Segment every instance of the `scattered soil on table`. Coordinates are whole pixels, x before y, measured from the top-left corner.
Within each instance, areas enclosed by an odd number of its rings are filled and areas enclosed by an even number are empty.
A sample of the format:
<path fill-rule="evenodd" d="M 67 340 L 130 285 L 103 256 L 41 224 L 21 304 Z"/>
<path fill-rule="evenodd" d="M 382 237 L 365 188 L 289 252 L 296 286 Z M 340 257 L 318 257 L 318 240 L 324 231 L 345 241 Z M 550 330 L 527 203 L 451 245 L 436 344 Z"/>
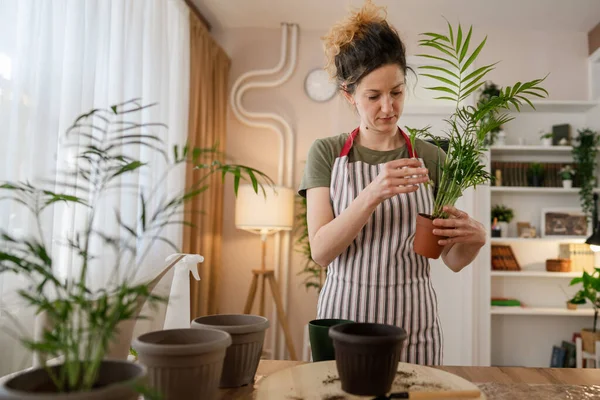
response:
<path fill-rule="evenodd" d="M 326 385 L 331 384 L 332 384 L 335 382 L 340 380 L 341 379 L 337 376 L 333 375 L 328 375 L 327 377 L 322 383 Z"/>
<path fill-rule="evenodd" d="M 397 371 L 396 375 L 398 380 L 398 378 L 404 379 L 413 378 L 415 375 L 415 373 L 413 372 Z"/>

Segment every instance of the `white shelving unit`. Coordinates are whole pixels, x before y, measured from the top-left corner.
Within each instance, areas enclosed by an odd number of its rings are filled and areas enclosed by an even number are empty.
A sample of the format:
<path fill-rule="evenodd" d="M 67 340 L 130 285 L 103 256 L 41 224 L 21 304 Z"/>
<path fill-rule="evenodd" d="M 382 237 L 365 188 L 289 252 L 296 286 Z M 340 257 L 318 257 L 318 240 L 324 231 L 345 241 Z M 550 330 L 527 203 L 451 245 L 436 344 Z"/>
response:
<path fill-rule="evenodd" d="M 516 221 L 530 222 L 540 233 L 541 209 L 546 208 L 579 207 L 579 188 L 487 186 L 483 190 L 487 192 L 481 199 L 489 198 L 489 207 L 502 203 L 514 210 L 515 216 L 507 237 L 490 239 L 490 245 L 499 244 L 510 245 L 521 267 L 521 271 L 493 271 L 489 271 L 489 296 L 499 298 L 515 298 L 521 301 L 524 307 L 486 307 L 490 324 L 489 345 L 490 365 L 516 365 L 532 367 L 548 367 L 552 346 L 571 339 L 571 334 L 591 325 L 592 308 L 567 309 L 566 302 L 578 289 L 569 285 L 571 280 L 582 272 L 555 273 L 545 271 L 545 260 L 558 257 L 559 243 L 583 243 L 585 238 L 552 237 L 524 238 L 516 237 Z M 528 106 L 521 108 L 521 114 L 515 114 L 516 118 L 504 127 L 507 134 L 507 145 L 489 147 L 488 158 L 490 164 L 495 161 L 511 162 L 570 162 L 572 158 L 572 146 L 541 146 L 538 131 L 550 131 L 552 124 L 569 123 L 572 128 L 572 136 L 577 135 L 577 130 L 589 125 L 593 129 L 600 130 L 592 116 L 600 112 L 600 104 L 596 101 L 548 101 L 535 102 L 536 112 Z M 513 345 L 517 337 L 519 342 L 517 346 Z M 527 144 L 515 144 L 522 140 Z"/>
<path fill-rule="evenodd" d="M 576 277 L 581 276 L 581 272 L 550 272 L 538 270 L 526 271 L 520 270 L 522 271 L 491 271 L 491 277 L 507 277 L 519 279 L 524 278 L 572 278 Z"/>
<path fill-rule="evenodd" d="M 600 103 L 597 101 L 581 101 L 577 100 L 573 101 L 567 100 L 541 100 L 539 101 L 531 101 L 535 108 L 534 110 L 528 105 L 521 107 L 521 113 L 528 112 L 551 113 L 584 113 L 593 109 Z"/>
<path fill-rule="evenodd" d="M 567 237 L 548 237 L 540 238 L 542 237 L 530 238 L 508 237 L 496 237 L 494 238 L 490 238 L 490 242 L 493 244 L 497 243 L 500 244 L 505 243 L 509 244 L 514 243 L 529 244 L 538 242 L 551 243 L 585 243 L 585 238 L 578 239 Z"/>
<path fill-rule="evenodd" d="M 567 317 L 575 316 L 586 317 L 593 316 L 593 309 L 585 308 L 581 309 L 571 310 L 564 308 L 527 307 L 505 306 L 507 307 L 499 306 L 491 306 L 491 314 L 494 315 L 528 316 L 569 316 Z"/>

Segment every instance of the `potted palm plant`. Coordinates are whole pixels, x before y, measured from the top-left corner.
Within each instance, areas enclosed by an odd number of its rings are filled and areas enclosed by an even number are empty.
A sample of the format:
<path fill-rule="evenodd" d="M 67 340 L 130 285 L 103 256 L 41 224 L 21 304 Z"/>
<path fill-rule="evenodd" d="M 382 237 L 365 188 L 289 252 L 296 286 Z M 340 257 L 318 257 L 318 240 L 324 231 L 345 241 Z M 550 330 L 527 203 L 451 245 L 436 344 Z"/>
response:
<path fill-rule="evenodd" d="M 18 235 L 0 228 L 0 273 L 22 275 L 30 286 L 18 292 L 21 299 L 38 313 L 46 313 L 48 322 L 39 340 L 23 339 L 24 346 L 41 355 L 42 367 L 21 373 L 0 385 L 0 398 L 7 399 L 138 399 L 145 372 L 144 366 L 123 361 L 104 360 L 120 324 L 139 317 L 138 308 L 147 301 L 153 304 L 166 300 L 151 293 L 148 280 L 141 278 L 139 269 L 151 248 L 161 241 L 173 245 L 164 235 L 165 227 L 186 222 L 181 210 L 184 202 L 202 194 L 208 189 L 207 178 L 213 174 L 233 175 L 236 190 L 241 179 L 251 180 L 256 190 L 262 181 L 271 182 L 264 174 L 251 168 L 222 162 L 223 156 L 214 148 L 192 148 L 186 145 L 167 148 L 163 124 L 140 122 L 150 107 L 133 100 L 104 109 L 95 109 L 78 117 L 63 137 L 63 143 L 71 159 L 51 183 L 5 182 L 0 187 L 4 194 L 1 199 L 10 200 L 30 211 L 38 229 L 34 232 Z M 58 204 L 65 205 L 64 214 L 79 215 L 79 223 L 64 237 L 44 237 L 43 215 Z M 157 192 L 177 166 L 192 162 L 197 168 L 194 183 L 182 192 L 159 196 Z M 129 179 L 151 166 L 162 169 L 165 173 L 148 188 L 133 184 Z M 71 255 L 71 273 L 66 277 L 58 273 L 52 244 Z M 91 270 L 99 268 L 107 272 L 108 282 L 99 286 L 91 277 Z M 121 211 L 120 205 L 127 197 L 137 204 L 137 215 Z"/>
<path fill-rule="evenodd" d="M 487 37 L 471 52 L 472 27 L 465 34 L 460 24 L 456 30 L 448 23 L 448 30 L 447 34 L 429 33 L 422 34 L 425 38 L 419 41 L 421 46 L 432 51 L 432 54 L 421 54 L 420 56 L 440 62 L 444 65 L 426 65 L 418 68 L 427 72 L 422 74 L 440 83 L 440 85 L 426 88 L 440 94 L 436 99 L 451 101 L 455 105 L 453 113 L 445 120 L 447 127 L 445 131 L 449 143 L 446 158 L 439 157 L 438 166 L 439 186 L 436 191 L 433 210 L 430 214 L 420 213 L 417 218 L 417 226 L 414 247 L 418 254 L 431 258 L 438 258 L 443 250 L 438 244 L 439 238 L 432 234 L 434 218 L 448 218 L 442 208 L 446 205 L 454 205 L 466 189 L 488 182 L 490 178 L 483 159 L 488 134 L 514 118 L 502 112 L 514 108 L 517 112 L 524 103 L 534 107 L 528 97 L 546 97 L 547 91 L 539 85 L 545 78 L 516 84 L 499 89 L 498 94 L 480 100 L 474 105 L 465 105 L 464 102 L 485 83 L 484 77 L 495 68 L 495 64 L 484 65 L 472 71 L 471 67 L 486 44 Z M 430 133 L 430 126 L 423 129 L 407 128 L 413 141 L 416 136 L 428 137 L 439 143 L 439 139 Z"/>
<path fill-rule="evenodd" d="M 590 275 L 587 271 L 584 271 L 581 277 L 574 278 L 570 283 L 571 286 L 581 284 L 581 288 L 568 303 L 578 305 L 589 303 L 592 305 L 594 312 L 593 324 L 591 328 L 582 329 L 581 334 L 583 345 L 583 350 L 590 353 L 595 354 L 595 347 L 596 341 L 600 340 L 600 332 L 597 331 L 597 323 L 600 306 L 600 268 L 596 268 Z"/>

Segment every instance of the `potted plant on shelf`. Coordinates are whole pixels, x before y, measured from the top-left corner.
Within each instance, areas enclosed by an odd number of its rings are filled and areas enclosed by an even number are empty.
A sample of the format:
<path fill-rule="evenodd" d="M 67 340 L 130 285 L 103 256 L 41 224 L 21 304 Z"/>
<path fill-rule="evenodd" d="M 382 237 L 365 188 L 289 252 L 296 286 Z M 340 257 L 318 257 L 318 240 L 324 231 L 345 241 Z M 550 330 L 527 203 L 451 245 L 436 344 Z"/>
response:
<path fill-rule="evenodd" d="M 543 185 L 544 175 L 544 166 L 540 163 L 535 162 L 530 164 L 527 171 L 528 182 L 530 186 L 536 187 L 540 187 Z"/>
<path fill-rule="evenodd" d="M 78 117 L 65 134 L 63 143 L 70 160 L 51 183 L 7 182 L 0 186 L 5 193 L 2 198 L 23 206 L 32 214 L 36 228 L 35 232 L 18 235 L 0 228 L 0 273 L 22 275 L 30 285 L 19 292 L 20 298 L 38 314 L 47 314 L 47 323 L 39 340 L 23 339 L 24 346 L 41 355 L 42 366 L 17 375 L 0 385 L 0 399 L 56 399 L 68 391 L 68 399 L 138 399 L 145 370 L 140 364 L 104 359 L 122 322 L 138 318 L 141 305 L 147 301 L 153 304 L 166 300 L 151 293 L 148 280 L 144 279 L 139 269 L 152 247 L 161 241 L 173 245 L 164 235 L 164 229 L 170 225 L 186 223 L 181 206 L 188 200 L 200 195 L 208 189 L 207 180 L 212 174 L 233 175 L 236 192 L 241 179 L 251 180 L 257 190 L 262 181 L 271 182 L 263 173 L 245 166 L 223 163 L 221 154 L 214 148 L 194 148 L 176 145 L 170 150 L 163 139 L 166 125 L 141 121 L 152 105 L 144 106 L 133 100 L 105 109 L 95 109 Z M 44 213 L 59 204 L 64 207 L 62 215 L 72 215 L 75 222 L 72 230 L 63 237 L 44 237 Z M 161 187 L 175 168 L 186 163 L 194 163 L 197 175 L 192 184 L 180 193 L 157 194 L 157 188 Z M 138 186 L 132 178 L 151 166 L 163 171 L 163 175 L 148 187 Z M 69 254 L 72 261 L 68 277 L 58 273 L 53 246 Z M 99 268 L 107 272 L 108 281 L 100 285 L 92 277 L 93 270 Z M 127 198 L 137 206 L 137 214 L 123 212 L 120 207 Z M 58 363 L 51 366 L 48 361 L 54 359 Z"/>
<path fill-rule="evenodd" d="M 486 137 L 484 143 L 486 146 L 490 146 L 494 145 L 501 146 L 505 145 L 505 139 L 506 135 L 502 128 L 502 126 L 498 126 L 490 130 L 490 131 Z M 485 82 L 483 87 L 479 96 L 479 101 L 482 102 L 489 101 L 493 97 L 500 95 L 500 90 L 498 86 L 492 82 Z M 484 121 L 490 120 L 488 117 L 484 117 Z"/>
<path fill-rule="evenodd" d="M 490 178 L 483 159 L 488 135 L 493 130 L 512 120 L 513 117 L 503 112 L 513 107 L 517 112 L 524 103 L 534 107 L 528 97 L 545 97 L 548 92 L 539 85 L 546 78 L 520 83 L 500 89 L 496 95 L 481 99 L 474 106 L 463 103 L 485 83 L 484 77 L 495 68 L 495 64 L 484 65 L 474 70 L 470 70 L 486 42 L 486 37 L 474 50 L 470 50 L 472 26 L 465 35 L 460 24 L 456 30 L 448 23 L 448 30 L 446 34 L 424 33 L 425 38 L 420 41 L 420 46 L 432 51 L 433 54 L 420 54 L 421 57 L 432 59 L 443 64 L 419 66 L 419 69 L 428 72 L 421 74 L 440 83 L 440 85 L 426 88 L 441 94 L 435 98 L 454 102 L 454 112 L 445 120 L 448 145 L 447 155 L 444 159 L 439 155 L 437 165 L 439 180 L 433 207 L 430 213 L 420 213 L 417 217 L 417 226 L 414 245 L 415 250 L 418 254 L 431 258 L 438 258 L 443 248 L 437 243 L 441 238 L 433 235 L 433 219 L 449 217 L 443 212 L 444 205 L 454 205 L 466 189 L 488 182 Z M 440 139 L 430 132 L 430 127 L 415 129 L 407 127 L 412 141 L 418 136 L 433 139 L 440 147 Z"/>
<path fill-rule="evenodd" d="M 600 332 L 597 331 L 597 326 L 598 314 L 600 306 L 600 268 L 596 268 L 590 275 L 587 271 L 584 271 L 581 277 L 574 278 L 570 283 L 571 286 L 581 284 L 581 288 L 568 303 L 579 305 L 589 303 L 592 305 L 594 312 L 593 324 L 591 328 L 582 329 L 581 334 L 583 345 L 583 350 L 590 353 L 595 354 L 595 345 L 596 341 L 600 340 Z"/>
<path fill-rule="evenodd" d="M 504 205 L 497 204 L 492 207 L 491 214 L 491 219 L 493 223 L 495 220 L 500 229 L 501 233 L 501 237 L 508 237 L 508 227 L 510 223 L 514 217 L 514 213 L 512 209 Z"/>
<path fill-rule="evenodd" d="M 600 142 L 600 138 L 595 131 L 585 127 L 585 129 L 578 130 L 578 135 L 575 139 L 577 145 L 573 146 L 572 152 L 574 161 L 578 169 L 578 179 L 580 187 L 579 193 L 581 206 L 583 211 L 587 216 L 589 221 L 592 215 L 594 207 L 593 196 L 593 190 L 596 185 L 597 153 Z"/>
<path fill-rule="evenodd" d="M 576 172 L 570 165 L 566 165 L 559 170 L 559 175 L 562 181 L 563 188 L 568 188 L 566 189 L 572 188 L 572 186 L 573 178 Z"/>
<path fill-rule="evenodd" d="M 552 141 L 553 135 L 552 133 L 546 133 L 542 131 L 540 137 L 541 142 L 542 146 L 549 147 L 553 145 L 553 139 Z"/>

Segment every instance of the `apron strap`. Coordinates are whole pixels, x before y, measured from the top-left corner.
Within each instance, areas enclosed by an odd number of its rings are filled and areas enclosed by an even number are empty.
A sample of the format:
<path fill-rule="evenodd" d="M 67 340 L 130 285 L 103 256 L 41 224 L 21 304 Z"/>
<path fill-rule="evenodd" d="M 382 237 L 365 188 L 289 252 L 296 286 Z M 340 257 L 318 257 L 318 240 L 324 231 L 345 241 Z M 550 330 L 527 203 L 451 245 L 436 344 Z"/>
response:
<path fill-rule="evenodd" d="M 343 157 L 348 155 L 353 144 L 355 139 L 359 132 L 359 128 L 355 128 L 349 136 L 344 145 L 340 153 L 339 157 Z M 413 149 L 409 138 L 404 131 L 398 128 L 400 132 L 405 140 L 405 144 L 407 147 L 408 153 L 410 158 L 418 158 L 417 152 Z"/>

